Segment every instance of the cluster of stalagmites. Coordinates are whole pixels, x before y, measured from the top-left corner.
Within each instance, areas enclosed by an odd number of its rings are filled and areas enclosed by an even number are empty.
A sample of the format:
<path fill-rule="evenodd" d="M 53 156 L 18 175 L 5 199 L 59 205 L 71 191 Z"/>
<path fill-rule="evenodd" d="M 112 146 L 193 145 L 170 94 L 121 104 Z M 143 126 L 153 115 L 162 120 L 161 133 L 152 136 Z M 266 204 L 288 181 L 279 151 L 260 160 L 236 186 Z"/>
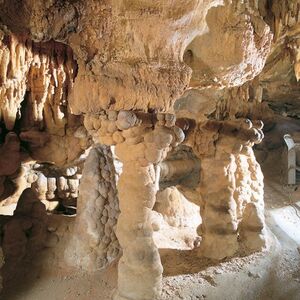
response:
<path fill-rule="evenodd" d="M 201 178 L 198 189 L 199 193 L 197 204 L 201 207 L 200 211 L 202 222 L 198 232 L 202 239 L 199 250 L 199 255 L 215 259 L 232 256 L 240 250 L 247 252 L 261 250 L 265 245 L 263 207 L 263 177 L 252 150 L 253 144 L 262 141 L 262 122 L 245 120 L 196 122 L 188 119 L 177 119 L 173 114 L 160 114 L 125 111 L 104 111 L 96 115 L 85 115 L 84 124 L 96 143 L 109 145 L 105 146 L 95 145 L 86 159 L 80 184 L 77 205 L 78 212 L 73 233 L 65 251 L 65 259 L 70 265 L 90 271 L 104 268 L 118 256 L 122 246 L 123 252 L 119 267 L 118 291 L 114 299 L 125 299 L 135 290 L 134 299 L 154 299 L 160 294 L 161 284 L 162 268 L 158 252 L 152 237 L 154 226 L 151 215 L 156 199 L 160 179 L 184 174 L 190 170 L 198 171 L 199 166 L 195 160 L 186 160 L 186 165 L 177 166 L 174 158 L 161 164 L 170 150 L 184 141 L 186 132 L 188 136 L 187 142 L 201 161 Z M 68 167 L 61 169 L 40 164 L 34 164 L 26 174 L 27 181 L 37 193 L 37 199 L 53 201 L 58 198 L 68 201 L 77 197 L 81 166 Z M 111 151 L 110 144 L 115 146 L 115 155 L 123 163 L 122 172 L 116 188 L 116 174 L 114 164 L 115 157 Z M 140 288 L 133 287 L 140 277 L 140 272 L 147 274 Z"/>
<path fill-rule="evenodd" d="M 20 142 L 16 134 L 10 132 L 6 137 L 6 141 L 0 149 L 1 154 L 0 163 L 1 170 L 0 175 L 1 182 L 0 187 L 1 206 L 5 206 L 17 203 L 19 197 L 24 189 L 31 187 L 36 191 L 38 199 L 46 205 L 47 210 L 52 211 L 56 209 L 68 213 L 68 211 L 75 213 L 76 205 L 78 194 L 79 183 L 81 176 L 83 162 L 79 161 L 65 167 L 58 167 L 49 163 L 21 162 Z"/>
<path fill-rule="evenodd" d="M 58 167 L 50 163 L 21 162 L 21 156 L 25 154 L 20 152 L 20 143 L 18 137 L 13 133 L 9 133 L 6 137 L 6 142 L 0 148 L 0 153 L 2 153 L 0 160 L 0 198 L 1 200 L 0 207 L 8 207 L 11 205 L 16 204 L 23 190 L 32 187 L 37 193 L 38 199 L 44 203 L 48 211 L 54 211 L 58 213 L 69 214 L 76 214 L 76 204 L 78 196 L 78 192 L 79 184 L 82 172 L 83 161 L 75 162 L 69 166 L 65 167 Z"/>
<path fill-rule="evenodd" d="M 44 203 L 48 211 L 70 215 L 74 215 L 76 212 L 76 205 L 78 194 L 79 183 L 82 171 L 82 165 L 74 164 L 72 166 L 61 168 L 51 164 L 36 163 L 26 164 L 22 166 L 23 170 L 22 175 L 26 182 L 23 186 L 27 186 L 31 187 L 36 191 L 38 199 Z M 18 184 L 22 189 L 22 184 Z"/>
<path fill-rule="evenodd" d="M 219 259 L 232 256 L 239 251 L 251 252 L 263 249 L 265 245 L 263 205 L 263 176 L 253 153 L 252 146 L 263 139 L 262 122 L 239 119 L 231 121 L 213 121 L 199 122 L 195 127 L 195 121 L 183 119 L 176 120 L 175 116 L 168 114 L 156 114 L 127 111 L 107 111 L 97 115 L 86 115 L 84 123 L 94 140 L 104 144 L 115 145 L 115 154 L 123 164 L 123 170 L 118 183 L 118 188 L 121 213 L 119 217 L 116 234 L 123 250 L 123 255 L 119 264 L 118 290 L 115 299 L 155 299 L 160 293 L 161 264 L 157 250 L 152 238 L 153 225 L 151 221 L 151 211 L 156 200 L 155 195 L 159 188 L 160 169 L 159 164 L 166 156 L 169 150 L 183 141 L 185 137 L 184 130 L 189 130 L 188 143 L 201 161 L 201 178 L 199 186 L 199 201 L 202 223 L 198 230 L 203 239 L 200 245 L 199 254 L 208 258 Z M 144 278 L 144 284 L 138 288 L 132 286 L 139 280 L 140 272 L 147 274 Z M 134 296 L 130 293 L 134 290 Z"/>
<path fill-rule="evenodd" d="M 42 173 L 38 173 L 36 183 L 36 188 L 39 194 L 39 198 L 43 200 L 43 199 L 50 200 L 56 199 L 57 196 L 60 199 L 76 199 L 78 196 L 79 178 L 77 177 L 81 175 L 76 173 L 75 169 L 72 175 L 63 174 L 66 176 L 52 177 L 47 177 Z"/>

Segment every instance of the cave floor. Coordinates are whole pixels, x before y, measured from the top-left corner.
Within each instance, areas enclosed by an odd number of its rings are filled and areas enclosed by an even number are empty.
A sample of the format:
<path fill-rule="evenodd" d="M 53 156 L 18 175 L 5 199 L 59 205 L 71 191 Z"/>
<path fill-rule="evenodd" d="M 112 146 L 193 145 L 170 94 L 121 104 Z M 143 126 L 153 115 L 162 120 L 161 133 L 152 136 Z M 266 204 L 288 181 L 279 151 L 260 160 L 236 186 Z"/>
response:
<path fill-rule="evenodd" d="M 270 169 L 266 169 L 265 175 L 266 179 L 265 185 L 266 219 L 268 227 L 269 250 L 245 257 L 234 258 L 215 265 L 211 262 L 202 258 L 197 258 L 193 250 L 160 249 L 164 269 L 163 288 L 162 300 L 194 300 L 198 299 L 225 300 L 300 300 L 300 189 L 295 191 L 295 187 L 288 187 L 281 184 L 280 176 L 275 176 L 271 169 L 272 177 L 268 175 Z M 117 261 L 104 271 L 92 274 L 88 274 L 72 271 L 68 272 L 55 263 L 50 267 L 40 267 L 28 266 L 28 275 L 13 281 L 5 288 L 1 300 L 86 300 L 91 299 L 106 300 L 110 299 L 116 287 L 117 275 Z"/>

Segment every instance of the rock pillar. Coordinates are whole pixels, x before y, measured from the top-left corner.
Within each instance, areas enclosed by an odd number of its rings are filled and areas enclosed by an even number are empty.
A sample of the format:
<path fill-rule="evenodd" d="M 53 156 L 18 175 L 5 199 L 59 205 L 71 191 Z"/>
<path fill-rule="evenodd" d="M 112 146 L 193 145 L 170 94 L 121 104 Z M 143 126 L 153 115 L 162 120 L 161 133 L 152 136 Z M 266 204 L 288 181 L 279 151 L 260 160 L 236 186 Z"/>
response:
<path fill-rule="evenodd" d="M 264 229 L 263 178 L 259 165 L 256 161 L 252 148 L 255 143 L 259 143 L 263 137 L 261 122 L 252 123 L 248 120 L 237 120 L 233 121 L 209 121 L 197 125 L 193 137 L 193 149 L 201 160 L 201 170 L 200 191 L 203 201 L 201 208 L 202 223 L 199 229 L 203 239 L 200 248 L 200 254 L 206 257 L 214 259 L 222 259 L 233 255 L 239 250 L 241 246 L 251 251 L 261 250 L 264 245 L 263 230 Z"/>
<path fill-rule="evenodd" d="M 112 154 L 110 147 L 102 145 L 95 145 L 91 150 L 85 162 L 81 181 L 79 189 L 79 197 L 77 203 L 77 213 L 74 233 L 70 242 L 65 251 L 65 259 L 69 265 L 89 271 L 94 271 L 102 269 L 112 262 L 119 255 L 119 244 L 115 234 L 115 228 L 119 214 L 118 199 L 116 189 L 115 171 Z"/>
<path fill-rule="evenodd" d="M 184 133 L 179 127 L 175 126 L 175 116 L 168 114 L 155 114 L 127 111 L 105 111 L 98 116 L 86 116 L 85 125 L 94 138 L 95 142 L 108 145 L 115 145 L 115 154 L 123 164 L 123 170 L 117 185 L 120 213 L 118 220 L 116 234 L 122 250 L 123 254 L 119 262 L 118 273 L 118 287 L 114 300 L 151 300 L 158 299 L 162 288 L 162 267 L 158 250 L 153 240 L 153 232 L 151 222 L 151 212 L 155 203 L 159 180 L 159 170 L 157 166 L 166 156 L 171 147 L 178 145 L 184 138 Z"/>

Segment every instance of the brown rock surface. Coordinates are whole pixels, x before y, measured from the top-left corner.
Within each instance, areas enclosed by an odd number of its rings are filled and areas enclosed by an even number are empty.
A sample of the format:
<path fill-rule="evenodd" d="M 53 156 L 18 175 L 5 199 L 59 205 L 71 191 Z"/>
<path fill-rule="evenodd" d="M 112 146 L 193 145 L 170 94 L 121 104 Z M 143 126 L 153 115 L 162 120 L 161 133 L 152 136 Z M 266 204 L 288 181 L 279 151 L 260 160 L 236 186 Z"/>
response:
<path fill-rule="evenodd" d="M 54 0 L 38 1 L 1 0 L 0 8 L 0 208 L 11 208 L 11 213 L 1 219 L 2 231 L 0 262 L 6 279 L 10 278 L 23 262 L 31 262 L 34 254 L 51 255 L 46 262 L 55 261 L 60 268 L 97 272 L 101 269 L 113 267 L 112 262 L 122 253 L 118 266 L 118 287 L 113 297 L 117 300 L 157 300 L 161 298 L 163 269 L 157 245 L 158 236 L 168 238 L 166 228 L 175 231 L 187 227 L 191 232 L 170 235 L 165 245 L 182 245 L 182 236 L 186 237 L 185 246 L 194 256 L 193 266 L 212 260 L 216 261 L 234 256 L 262 250 L 267 244 L 264 214 L 264 191 L 263 174 L 254 154 L 254 147 L 266 161 L 271 150 L 282 150 L 281 135 L 287 131 L 298 131 L 298 125 L 290 120 L 283 127 L 281 121 L 287 121 L 286 117 L 299 118 L 299 96 L 300 61 L 299 22 L 300 2 L 296 0 L 273 1 L 203 0 L 174 1 L 130 0 Z M 59 215 L 51 225 L 46 210 Z M 214 278 L 207 273 L 204 278 L 215 285 Z M 198 218 L 194 218 L 191 207 L 197 209 Z M 259 147 L 264 137 L 264 130 L 269 136 Z M 190 206 L 184 196 L 195 204 Z M 67 215 L 68 221 L 60 215 Z"/>

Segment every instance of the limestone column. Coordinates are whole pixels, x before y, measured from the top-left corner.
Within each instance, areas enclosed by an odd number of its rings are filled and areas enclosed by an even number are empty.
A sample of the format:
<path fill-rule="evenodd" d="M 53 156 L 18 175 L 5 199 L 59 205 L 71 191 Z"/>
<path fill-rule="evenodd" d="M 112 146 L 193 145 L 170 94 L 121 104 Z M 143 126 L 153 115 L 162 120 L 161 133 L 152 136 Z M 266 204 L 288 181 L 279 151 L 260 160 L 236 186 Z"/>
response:
<path fill-rule="evenodd" d="M 263 213 L 263 189 L 262 178 L 259 166 L 254 157 L 252 146 L 263 138 L 262 125 L 258 123 L 256 127 L 248 120 L 237 120 L 233 121 L 210 121 L 197 125 L 194 133 L 192 145 L 195 152 L 201 160 L 201 177 L 199 190 L 203 201 L 201 208 L 202 223 L 199 229 L 202 239 L 199 254 L 212 259 L 222 259 L 233 255 L 238 251 L 241 244 L 245 242 L 251 249 L 254 236 L 261 233 L 264 226 Z M 251 238 L 245 231 L 253 233 Z M 247 168 L 245 173 L 245 163 Z"/>
<path fill-rule="evenodd" d="M 123 171 L 118 183 L 118 189 L 121 213 L 118 220 L 117 229 L 117 236 L 123 251 L 123 255 L 119 262 L 118 277 L 118 291 L 115 297 L 116 300 L 149 300 L 158 299 L 162 288 L 162 267 L 158 250 L 153 240 L 153 233 L 151 221 L 151 212 L 156 200 L 156 194 L 158 190 L 159 175 L 156 166 L 166 155 L 170 147 L 176 143 L 183 137 L 180 133 L 179 137 L 174 131 L 179 131 L 178 127 L 170 128 L 158 124 L 153 128 L 146 128 L 129 139 L 135 139 L 136 143 L 121 143 L 116 146 L 116 154 L 123 164 Z"/>
<path fill-rule="evenodd" d="M 155 203 L 157 190 L 155 167 L 153 163 L 144 163 L 139 160 L 145 153 L 145 144 L 138 144 L 129 148 L 125 144 L 116 145 L 116 153 L 123 164 L 123 171 L 121 175 L 117 186 L 119 194 L 120 206 L 121 213 L 118 220 L 117 229 L 117 236 L 123 251 L 123 255 L 119 262 L 118 273 L 118 293 L 115 298 L 119 300 L 124 299 L 140 300 L 157 299 L 161 291 L 162 271 L 163 271 L 158 250 L 154 243 L 152 235 L 151 212 Z"/>
<path fill-rule="evenodd" d="M 118 273 L 118 288 L 114 296 L 114 300 L 150 300 L 159 299 L 162 286 L 162 267 L 158 250 L 153 240 L 153 233 L 151 221 L 151 212 L 155 203 L 159 179 L 159 170 L 157 166 L 166 156 L 171 147 L 176 146 L 184 140 L 184 133 L 179 127 L 175 126 L 175 116 L 168 114 L 156 114 L 127 111 L 105 111 L 97 115 L 86 115 L 84 122 L 85 126 L 93 137 L 95 142 L 108 145 L 115 145 L 115 154 L 124 166 L 117 185 L 120 213 L 118 220 L 116 232 L 123 254 L 119 262 Z"/>
<path fill-rule="evenodd" d="M 119 255 L 119 244 L 115 234 L 115 228 L 119 213 L 118 200 L 116 188 L 115 172 L 112 154 L 110 147 L 102 145 L 95 145 L 91 150 L 85 162 L 79 190 L 79 195 L 77 203 L 77 213 L 75 226 L 73 235 L 65 252 L 65 260 L 70 265 L 90 272 L 102 269 L 112 262 Z"/>
<path fill-rule="evenodd" d="M 201 209 L 202 224 L 201 226 L 202 242 L 200 247 L 202 255 L 214 259 L 221 259 L 227 256 L 232 256 L 238 249 L 236 203 L 234 198 L 235 184 L 235 177 L 236 165 L 234 155 L 223 152 L 223 149 L 217 149 L 221 152 L 215 157 L 206 157 L 201 160 L 201 179 L 200 190 L 203 202 Z"/>
<path fill-rule="evenodd" d="M 241 246 L 242 246 L 242 250 L 248 253 L 262 250 L 266 245 L 266 240 L 264 210 L 264 189 L 263 174 L 260 166 L 256 159 L 252 148 L 248 146 L 243 148 L 239 156 L 239 158 L 244 160 L 244 165 L 242 170 L 239 166 L 238 169 L 239 178 L 237 181 L 237 190 L 239 191 L 236 195 L 236 200 L 240 207 L 241 216 L 241 220 L 238 228 Z M 247 197 L 244 197 L 246 189 L 246 193 Z M 243 185 L 245 189 L 242 189 Z"/>

